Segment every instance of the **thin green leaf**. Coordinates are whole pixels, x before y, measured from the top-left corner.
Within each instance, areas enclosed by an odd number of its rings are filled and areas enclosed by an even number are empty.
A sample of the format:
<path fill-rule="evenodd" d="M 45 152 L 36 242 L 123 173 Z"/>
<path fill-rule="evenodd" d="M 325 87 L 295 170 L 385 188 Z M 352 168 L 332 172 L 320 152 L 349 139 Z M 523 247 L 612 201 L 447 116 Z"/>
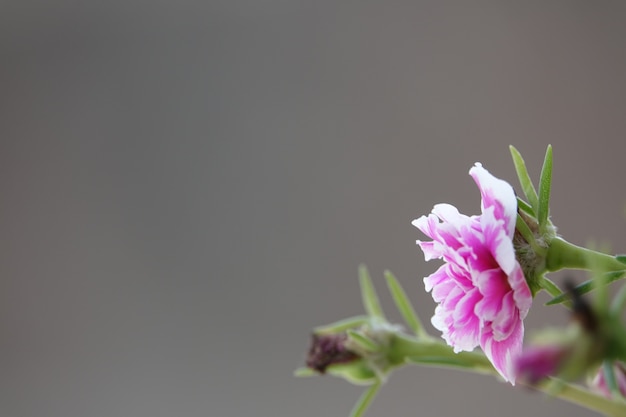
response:
<path fill-rule="evenodd" d="M 563 294 L 563 291 L 552 281 L 544 276 L 540 281 L 540 284 L 541 288 L 548 292 L 552 297 L 557 297 Z"/>
<path fill-rule="evenodd" d="M 361 396 L 357 402 L 354 406 L 350 414 L 350 417 L 361 417 L 366 411 L 378 392 L 381 386 L 381 382 L 377 380 L 377 382 L 367 389 Z"/>
<path fill-rule="evenodd" d="M 390 292 L 397 307 L 410 329 L 418 336 L 425 336 L 426 334 L 423 326 L 407 296 L 406 293 L 394 275 L 389 271 L 385 271 L 384 275 Z"/>
<path fill-rule="evenodd" d="M 545 156 L 539 184 L 539 203 L 537 211 L 537 219 L 539 223 L 539 228 L 541 233 L 545 232 L 548 220 L 552 175 L 552 167 L 553 163 L 552 156 L 552 149 L 551 145 L 548 145 Z"/>
<path fill-rule="evenodd" d="M 535 218 L 536 214 L 531 206 L 525 201 L 518 197 L 517 196 L 517 200 L 518 208 L 527 214 Z"/>
<path fill-rule="evenodd" d="M 626 264 L 626 255 L 620 254 L 622 255 L 616 255 L 615 258 L 620 262 Z"/>
<path fill-rule="evenodd" d="M 369 316 L 384 319 L 384 315 L 379 300 L 372 283 L 370 275 L 365 265 L 360 265 L 359 270 L 359 277 L 362 297 L 364 308 Z"/>
<path fill-rule="evenodd" d="M 344 319 L 327 325 L 325 325 L 314 328 L 314 334 L 330 334 L 341 333 L 349 329 L 359 327 L 369 321 L 369 317 L 364 315 Z"/>
<path fill-rule="evenodd" d="M 510 146 L 510 150 L 515 168 L 523 191 L 530 205 L 535 213 L 537 212 L 538 204 L 538 196 L 536 191 L 528 174 L 526 166 L 524 161 L 521 155 L 514 146 Z"/>
<path fill-rule="evenodd" d="M 362 333 L 352 329 L 347 331 L 348 338 L 352 340 L 353 342 L 357 344 L 363 349 L 370 352 L 377 352 L 381 350 L 381 346 L 371 339 Z"/>
<path fill-rule="evenodd" d="M 622 270 L 623 271 L 614 271 L 606 273 L 604 283 L 607 284 L 616 281 L 625 277 L 626 271 Z M 581 295 L 586 293 L 592 290 L 595 286 L 595 280 L 591 279 L 575 287 L 576 292 Z M 569 300 L 570 296 L 569 293 L 565 293 L 554 298 L 546 303 L 546 305 L 553 305 L 562 303 Z"/>

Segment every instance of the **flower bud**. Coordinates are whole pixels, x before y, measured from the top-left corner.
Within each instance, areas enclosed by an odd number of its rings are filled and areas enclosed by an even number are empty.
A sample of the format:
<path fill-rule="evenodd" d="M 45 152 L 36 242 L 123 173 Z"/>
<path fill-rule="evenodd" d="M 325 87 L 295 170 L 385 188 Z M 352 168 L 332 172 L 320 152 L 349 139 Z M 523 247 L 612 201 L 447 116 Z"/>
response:
<path fill-rule="evenodd" d="M 323 374 L 328 366 L 335 364 L 352 362 L 358 358 L 357 354 L 347 349 L 345 344 L 349 337 L 344 333 L 339 334 L 328 334 L 322 335 L 312 334 L 311 344 L 306 361 L 306 366 Z"/>
<path fill-rule="evenodd" d="M 571 349 L 568 346 L 555 344 L 553 345 L 542 345 L 532 346 L 524 350 L 515 362 L 515 372 L 518 380 L 529 385 L 535 385 L 547 378 L 558 373 L 571 353 Z"/>

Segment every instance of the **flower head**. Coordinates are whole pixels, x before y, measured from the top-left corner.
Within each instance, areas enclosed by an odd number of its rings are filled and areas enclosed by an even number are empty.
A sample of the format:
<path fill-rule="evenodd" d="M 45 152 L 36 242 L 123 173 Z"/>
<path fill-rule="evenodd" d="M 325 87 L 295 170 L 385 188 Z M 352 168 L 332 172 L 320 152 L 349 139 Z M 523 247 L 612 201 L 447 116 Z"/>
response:
<path fill-rule="evenodd" d="M 517 212 L 517 201 L 512 187 L 506 182 L 493 176 L 478 163 L 469 172 L 481 191 L 481 215 L 467 216 L 459 213 L 454 206 L 447 204 L 436 204 L 430 215 L 414 220 L 412 224 L 433 240 L 427 242 L 417 241 L 427 261 L 433 259 L 442 259 L 446 262 L 434 273 L 424 279 L 425 286 L 438 304 L 431 321 L 449 345 L 453 346 L 456 352 L 472 350 L 479 345 L 501 375 L 508 381 L 514 383 L 513 361 L 521 351 L 524 332 L 523 321 L 532 303 L 532 296 L 519 263 L 516 258 L 512 240 L 514 236 Z"/>

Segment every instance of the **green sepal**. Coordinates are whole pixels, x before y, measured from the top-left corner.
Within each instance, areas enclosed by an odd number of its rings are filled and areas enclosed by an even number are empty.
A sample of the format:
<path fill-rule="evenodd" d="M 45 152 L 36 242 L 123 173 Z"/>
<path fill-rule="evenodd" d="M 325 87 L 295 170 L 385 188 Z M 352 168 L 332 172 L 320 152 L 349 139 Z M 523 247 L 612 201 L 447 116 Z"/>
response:
<path fill-rule="evenodd" d="M 521 155 L 516 148 L 511 145 L 510 150 L 514 164 L 522 190 L 534 212 L 533 215 L 536 215 L 538 206 L 538 196 L 529 175 L 524 161 Z"/>
<path fill-rule="evenodd" d="M 398 281 L 392 273 L 388 270 L 384 272 L 389 290 L 398 309 L 410 329 L 418 336 L 426 336 L 426 333 L 422 324 L 407 296 L 406 293 Z"/>
<path fill-rule="evenodd" d="M 362 350 L 369 352 L 378 352 L 381 350 L 381 346 L 373 340 L 362 333 L 353 329 L 349 329 L 347 332 L 348 337 L 352 342 L 357 344 Z"/>
<path fill-rule="evenodd" d="M 537 218 L 539 225 L 539 229 L 541 234 L 545 233 L 548 224 L 550 196 L 552 177 L 552 167 L 553 163 L 552 158 L 552 149 L 551 145 L 548 145 L 545 156 L 540 178 L 539 187 Z"/>
<path fill-rule="evenodd" d="M 314 328 L 313 332 L 316 334 L 333 334 L 345 332 L 346 330 L 359 327 L 369 321 L 369 317 L 364 315 L 356 316 L 338 321 L 330 324 L 321 326 Z"/>
<path fill-rule="evenodd" d="M 327 373 L 336 377 L 340 377 L 355 385 L 370 385 L 376 382 L 378 378 L 376 374 L 368 365 L 366 361 L 362 359 L 357 360 L 346 363 L 332 364 L 326 368 L 326 373 Z"/>
<path fill-rule="evenodd" d="M 365 310 L 370 317 L 374 317 L 384 319 L 385 317 L 380 304 L 379 299 L 375 290 L 369 273 L 365 265 L 359 265 L 359 278 L 363 305 Z"/>

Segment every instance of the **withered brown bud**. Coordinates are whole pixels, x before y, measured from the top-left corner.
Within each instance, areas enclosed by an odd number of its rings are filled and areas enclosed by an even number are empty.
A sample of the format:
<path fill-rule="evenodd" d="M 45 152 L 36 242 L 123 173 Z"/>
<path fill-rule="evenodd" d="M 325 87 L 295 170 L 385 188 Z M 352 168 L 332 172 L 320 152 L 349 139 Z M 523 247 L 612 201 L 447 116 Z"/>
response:
<path fill-rule="evenodd" d="M 347 338 L 347 334 L 339 334 L 319 335 L 313 334 L 306 362 L 306 366 L 321 373 L 325 373 L 327 367 L 333 364 L 344 363 L 350 362 L 360 357 L 353 352 L 346 349 L 345 344 Z"/>

